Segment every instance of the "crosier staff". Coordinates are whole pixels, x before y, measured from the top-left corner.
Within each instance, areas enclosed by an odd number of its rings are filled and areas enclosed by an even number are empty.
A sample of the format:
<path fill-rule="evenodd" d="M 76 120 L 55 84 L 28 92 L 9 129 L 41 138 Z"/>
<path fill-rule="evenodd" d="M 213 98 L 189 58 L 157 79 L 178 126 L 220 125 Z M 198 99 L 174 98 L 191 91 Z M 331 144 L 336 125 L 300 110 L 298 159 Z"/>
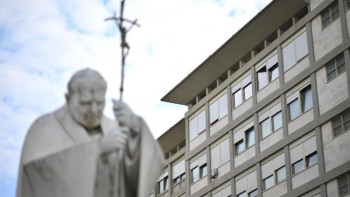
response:
<path fill-rule="evenodd" d="M 127 19 L 123 17 L 124 9 L 124 0 L 121 0 L 120 7 L 120 15 L 119 17 L 113 16 L 109 18 L 106 18 L 105 21 L 112 20 L 114 20 L 120 32 L 121 40 L 121 77 L 120 90 L 119 88 L 120 94 L 120 99 L 118 100 L 122 101 L 123 99 L 124 84 L 125 72 L 125 60 L 129 52 L 130 47 L 126 41 L 126 36 L 128 32 L 133 26 L 137 26 L 140 27 L 140 26 L 137 22 L 137 18 L 133 21 Z M 114 176 L 114 180 L 109 183 L 112 185 L 114 185 L 113 190 L 110 194 L 111 197 L 116 197 L 125 196 L 120 192 L 124 191 L 119 188 L 121 187 L 120 182 L 121 182 L 119 178 L 122 173 L 122 165 L 121 161 L 124 156 L 125 152 L 120 150 L 118 151 L 117 152 L 117 159 L 116 163 Z M 129 129 L 120 125 L 121 132 L 126 132 L 124 133 L 130 134 L 130 133 Z M 123 26 L 123 22 L 127 22 L 131 25 L 127 28 Z"/>
<path fill-rule="evenodd" d="M 136 19 L 133 21 L 127 19 L 123 17 L 124 7 L 124 0 L 121 0 L 120 13 L 120 17 L 116 17 L 115 15 L 112 17 L 105 19 L 105 21 L 112 20 L 114 20 L 119 29 L 121 38 L 121 64 L 121 82 L 119 92 L 120 90 L 120 98 L 121 102 L 123 100 L 124 82 L 125 64 L 125 60 L 129 52 L 130 47 L 126 41 L 126 35 L 130 29 L 134 26 L 136 26 L 140 27 L 141 26 L 137 23 L 137 19 Z M 124 21 L 129 23 L 130 24 L 129 28 L 124 27 L 123 24 Z"/>

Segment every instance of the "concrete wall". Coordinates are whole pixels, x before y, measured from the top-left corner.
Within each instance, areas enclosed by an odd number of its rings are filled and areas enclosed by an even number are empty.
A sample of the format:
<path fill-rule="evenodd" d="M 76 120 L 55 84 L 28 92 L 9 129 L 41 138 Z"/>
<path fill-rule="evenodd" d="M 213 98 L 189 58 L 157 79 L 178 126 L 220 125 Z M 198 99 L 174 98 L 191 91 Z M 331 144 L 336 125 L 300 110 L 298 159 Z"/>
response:
<path fill-rule="evenodd" d="M 301 115 L 297 118 L 292 121 L 288 124 L 288 133 L 289 135 L 299 129 L 303 126 L 310 122 L 314 119 L 314 110 L 312 109 L 310 110 L 309 110 L 305 113 Z"/>
<path fill-rule="evenodd" d="M 280 184 L 276 185 L 273 187 L 263 192 L 262 196 L 265 197 L 281 196 L 287 193 L 287 182 L 285 181 L 281 182 Z"/>
<path fill-rule="evenodd" d="M 296 175 L 292 178 L 292 183 L 293 189 L 294 189 L 301 186 L 306 183 L 319 176 L 319 173 L 318 164 L 315 165 L 307 169 Z"/>
<path fill-rule="evenodd" d="M 253 107 L 253 99 L 251 98 L 249 99 L 235 109 L 233 109 L 232 114 L 232 119 L 234 120 L 236 119 L 245 112 L 249 110 L 249 109 Z"/>
<path fill-rule="evenodd" d="M 206 132 L 204 131 L 191 141 L 189 143 L 189 148 L 190 152 L 192 150 L 200 144 L 204 142 L 205 141 L 207 137 L 206 136 Z"/>
<path fill-rule="evenodd" d="M 210 136 L 214 135 L 214 134 L 228 124 L 229 121 L 228 116 L 228 115 L 226 116 L 214 124 L 210 127 Z"/>
<path fill-rule="evenodd" d="M 328 53 L 343 42 L 342 35 L 341 25 L 341 21 L 339 18 L 332 23 L 324 29 L 322 28 L 321 15 L 316 16 L 311 22 L 312 28 L 313 41 L 314 49 L 315 61 L 319 60 L 322 57 Z"/>
<path fill-rule="evenodd" d="M 310 4 L 311 12 L 313 10 L 324 1 L 326 0 L 310 0 Z"/>
<path fill-rule="evenodd" d="M 317 92 L 319 104 L 319 108 L 320 112 L 321 115 L 333 108 L 345 100 L 349 98 L 348 86 L 347 79 L 347 74 L 348 73 L 344 72 L 335 78 L 328 82 L 327 81 L 326 68 L 324 67 L 322 68 L 316 72 Z"/>
<path fill-rule="evenodd" d="M 299 62 L 291 68 L 284 73 L 284 82 L 286 83 L 288 82 L 299 74 L 304 70 L 309 67 L 309 56 L 306 56 Z"/>
<path fill-rule="evenodd" d="M 259 102 L 268 96 L 273 92 L 277 90 L 280 87 L 279 78 L 277 78 L 257 93 L 257 102 Z"/>
<path fill-rule="evenodd" d="M 333 197 L 339 196 L 338 188 L 337 179 L 335 179 L 331 181 L 326 184 L 327 192 L 327 196 L 331 197 L 335 196 Z"/>
<path fill-rule="evenodd" d="M 256 189 L 257 187 L 257 171 L 255 170 L 251 172 L 242 177 L 240 177 L 235 181 L 236 195 L 241 193 L 241 192 L 245 191 L 248 193 Z"/>
<path fill-rule="evenodd" d="M 323 149 L 324 153 L 325 167 L 326 172 L 327 172 L 343 164 L 348 161 L 350 161 L 350 156 L 349 152 L 350 148 L 350 131 L 348 131 L 334 138 L 333 135 L 332 123 L 330 121 L 321 126 L 322 133 Z"/>

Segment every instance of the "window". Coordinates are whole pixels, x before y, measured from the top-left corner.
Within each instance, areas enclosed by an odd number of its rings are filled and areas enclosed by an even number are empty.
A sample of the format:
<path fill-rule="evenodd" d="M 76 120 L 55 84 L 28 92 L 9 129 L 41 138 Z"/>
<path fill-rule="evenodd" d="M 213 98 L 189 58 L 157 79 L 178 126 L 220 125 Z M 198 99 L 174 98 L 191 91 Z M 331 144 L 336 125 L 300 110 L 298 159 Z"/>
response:
<path fill-rule="evenodd" d="M 260 127 L 262 136 L 262 138 L 264 138 L 271 134 L 272 132 L 270 126 L 270 119 L 268 118 L 266 119 L 260 123 Z"/>
<path fill-rule="evenodd" d="M 318 163 L 318 159 L 317 152 L 314 152 L 310 154 L 311 155 L 306 156 L 306 164 L 307 166 L 305 167 L 309 167 L 314 165 Z"/>
<path fill-rule="evenodd" d="M 308 51 L 307 36 L 306 32 L 304 32 L 301 34 L 295 39 L 287 45 L 282 49 L 283 59 L 284 70 L 286 71 L 288 70 L 295 65 L 300 61 L 306 56 L 308 55 Z"/>
<path fill-rule="evenodd" d="M 247 100 L 252 97 L 252 84 L 251 83 L 249 84 L 246 86 L 245 86 L 243 90 L 244 90 L 244 101 Z"/>
<path fill-rule="evenodd" d="M 326 73 L 328 82 L 329 81 L 333 79 L 337 76 L 344 72 L 346 67 L 345 64 L 344 54 L 341 54 L 334 59 L 327 63 L 326 68 Z"/>
<path fill-rule="evenodd" d="M 249 148 L 255 144 L 255 136 L 254 129 L 253 127 L 249 129 L 246 131 L 246 147 Z"/>
<path fill-rule="evenodd" d="M 279 183 L 285 180 L 286 180 L 286 167 L 284 166 L 282 167 L 278 169 L 277 168 L 275 175 L 276 173 L 276 182 Z"/>
<path fill-rule="evenodd" d="M 165 191 L 169 188 L 169 182 L 168 177 L 167 175 L 162 178 L 164 179 L 161 179 L 158 183 L 158 192 L 161 193 Z"/>
<path fill-rule="evenodd" d="M 260 125 L 260 130 L 262 139 L 265 138 L 271 134 L 271 133 L 276 131 L 282 127 L 282 116 L 281 111 L 279 111 L 270 118 L 270 117 L 267 118 L 260 122 L 259 127 Z"/>
<path fill-rule="evenodd" d="M 266 190 L 274 186 L 274 180 L 272 175 L 268 177 L 263 180 L 264 188 L 264 190 Z"/>
<path fill-rule="evenodd" d="M 192 183 L 193 183 L 197 182 L 200 178 L 199 175 L 199 169 L 197 165 L 196 167 L 194 167 L 191 171 L 191 175 Z"/>
<path fill-rule="evenodd" d="M 303 113 L 304 113 L 313 108 L 312 92 L 311 85 L 308 85 L 300 91 L 299 96 L 298 96 L 288 104 L 288 109 L 289 121 L 291 121 L 295 119 Z M 299 101 L 300 99 L 300 103 Z"/>
<path fill-rule="evenodd" d="M 247 195 L 246 191 L 243 192 L 237 195 L 237 197 L 247 197 Z"/>
<path fill-rule="evenodd" d="M 230 147 L 229 140 L 228 138 L 222 141 L 222 142 L 211 149 L 211 168 L 213 169 L 217 168 L 216 169 L 227 163 L 230 159 Z"/>
<path fill-rule="evenodd" d="M 311 86 L 311 85 L 308 86 L 301 91 L 302 108 L 302 111 L 303 113 L 307 111 L 313 107 L 312 95 Z"/>
<path fill-rule="evenodd" d="M 207 164 L 206 163 L 204 164 L 201 166 L 200 167 L 199 171 L 200 169 L 200 178 L 202 178 L 206 176 L 207 176 Z"/>
<path fill-rule="evenodd" d="M 181 161 L 175 165 L 174 165 L 172 169 L 173 175 L 173 183 L 177 183 L 184 179 L 185 177 L 185 160 L 183 160 Z"/>
<path fill-rule="evenodd" d="M 218 120 L 220 120 L 225 117 L 228 113 L 228 103 L 227 94 L 225 94 L 211 104 L 210 105 L 209 109 L 210 113 L 210 123 L 211 125 L 215 124 Z"/>
<path fill-rule="evenodd" d="M 282 114 L 283 113 L 280 112 L 276 113 L 276 114 L 272 116 L 272 121 L 273 131 L 275 131 L 282 127 Z"/>
<path fill-rule="evenodd" d="M 337 3 L 333 3 L 331 6 L 326 9 L 321 13 L 322 27 L 325 28 L 329 25 L 334 21 L 339 18 L 340 14 L 339 11 L 339 7 Z"/>
<path fill-rule="evenodd" d="M 269 71 L 269 78 L 270 82 L 278 78 L 279 76 L 278 63 L 277 63 L 274 65 L 270 68 L 269 67 L 268 73 Z"/>
<path fill-rule="evenodd" d="M 232 86 L 231 90 L 233 98 L 233 104 L 234 108 L 236 108 L 241 105 L 241 104 L 247 100 L 252 97 L 252 88 L 251 79 L 251 75 L 249 75 L 237 84 L 233 86 Z"/>
<path fill-rule="evenodd" d="M 350 174 L 348 173 L 346 174 L 344 174 L 337 178 L 339 190 L 339 193 L 341 197 L 346 196 L 348 193 L 349 195 L 350 190 L 349 186 L 350 178 Z"/>
<path fill-rule="evenodd" d="M 263 88 L 266 86 L 271 82 L 277 78 L 278 78 L 279 74 L 278 65 L 278 61 L 277 54 L 276 54 L 263 64 L 263 66 L 258 69 L 257 74 L 258 82 L 257 80 L 258 90 L 264 89 Z"/>
<path fill-rule="evenodd" d="M 256 189 L 252 191 L 248 194 L 248 197 L 254 197 L 258 196 L 258 190 Z"/>
<path fill-rule="evenodd" d="M 300 172 L 304 170 L 304 164 L 303 159 L 302 159 L 298 161 L 293 164 L 292 165 L 292 170 L 294 175 L 299 173 Z"/>
<path fill-rule="evenodd" d="M 234 104 L 235 108 L 236 108 L 243 103 L 242 92 L 242 90 L 241 89 L 237 90 L 234 94 L 233 92 L 234 98 Z"/>
<path fill-rule="evenodd" d="M 206 129 L 206 119 L 205 110 L 204 110 L 201 112 L 196 116 L 190 120 L 189 125 L 189 134 L 190 140 L 193 140 L 195 138 Z"/>
<path fill-rule="evenodd" d="M 295 119 L 296 118 L 300 115 L 299 105 L 299 101 L 300 100 L 296 99 L 295 100 L 288 104 L 289 119 L 290 121 Z"/>
<path fill-rule="evenodd" d="M 350 0 L 345 0 L 345 5 L 347 10 L 349 10 L 350 8 Z"/>
<path fill-rule="evenodd" d="M 243 152 L 245 149 L 243 141 L 243 139 L 239 141 L 235 144 L 235 154 L 237 155 Z"/>
<path fill-rule="evenodd" d="M 346 110 L 337 116 L 332 119 L 333 133 L 334 137 L 336 137 L 345 132 L 349 130 L 350 128 L 350 109 L 348 109 Z"/>
<path fill-rule="evenodd" d="M 266 66 L 265 66 L 259 70 L 258 71 L 257 73 L 258 77 L 258 90 L 260 90 L 268 84 L 268 76 Z"/>

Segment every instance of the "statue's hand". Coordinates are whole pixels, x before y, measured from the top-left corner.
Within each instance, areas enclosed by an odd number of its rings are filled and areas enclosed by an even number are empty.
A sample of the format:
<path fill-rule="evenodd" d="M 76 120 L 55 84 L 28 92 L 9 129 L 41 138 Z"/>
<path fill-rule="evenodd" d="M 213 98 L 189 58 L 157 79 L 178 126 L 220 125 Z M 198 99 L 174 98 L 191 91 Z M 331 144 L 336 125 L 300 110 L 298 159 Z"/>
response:
<path fill-rule="evenodd" d="M 129 137 L 128 133 L 119 131 L 120 130 L 114 129 L 116 130 L 112 130 L 106 134 L 106 135 L 101 138 L 100 145 L 99 149 L 101 154 L 110 153 L 113 151 L 119 150 L 124 151 L 126 147 L 127 141 Z"/>
<path fill-rule="evenodd" d="M 140 124 L 141 126 L 140 118 L 136 115 L 133 112 L 129 106 L 125 103 L 121 101 L 117 100 L 113 100 L 113 108 L 114 114 L 118 122 L 121 127 L 126 127 L 131 133 L 129 134 L 134 135 L 135 135 L 139 134 L 140 130 Z"/>

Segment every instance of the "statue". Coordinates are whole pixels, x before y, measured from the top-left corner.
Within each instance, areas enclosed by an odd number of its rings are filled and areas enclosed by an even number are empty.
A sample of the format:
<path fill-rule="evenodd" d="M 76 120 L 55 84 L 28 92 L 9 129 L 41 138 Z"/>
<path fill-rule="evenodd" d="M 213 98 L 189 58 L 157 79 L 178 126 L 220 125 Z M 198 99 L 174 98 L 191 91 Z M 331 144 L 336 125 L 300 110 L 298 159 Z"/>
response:
<path fill-rule="evenodd" d="M 84 69 L 73 74 L 68 84 L 68 92 L 65 96 L 66 104 L 58 110 L 40 117 L 32 124 L 27 134 L 24 144 L 21 159 L 17 187 L 17 197 L 117 197 L 144 197 L 149 196 L 154 187 L 159 176 L 165 165 L 163 153 L 158 144 L 154 139 L 142 118 L 134 114 L 130 108 L 122 101 L 114 101 L 113 109 L 117 120 L 110 119 L 103 115 L 105 104 L 105 96 L 107 84 L 103 77 L 96 71 L 91 69 Z"/>

